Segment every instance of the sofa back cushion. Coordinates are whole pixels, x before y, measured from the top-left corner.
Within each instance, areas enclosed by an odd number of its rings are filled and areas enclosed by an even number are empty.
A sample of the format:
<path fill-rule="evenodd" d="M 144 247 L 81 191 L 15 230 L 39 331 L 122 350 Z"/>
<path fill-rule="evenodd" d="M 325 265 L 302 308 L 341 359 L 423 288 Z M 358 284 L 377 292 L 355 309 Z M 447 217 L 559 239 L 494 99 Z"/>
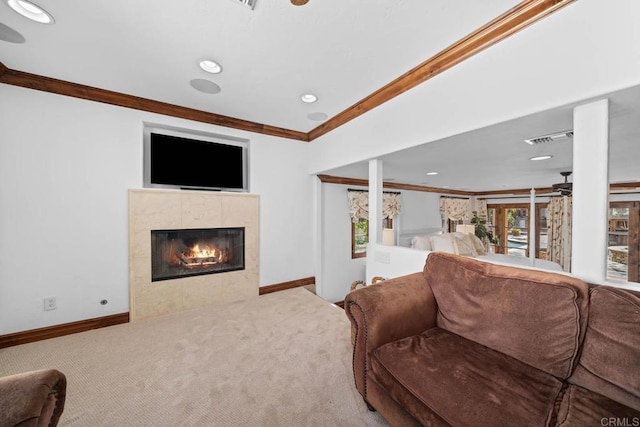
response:
<path fill-rule="evenodd" d="M 570 382 L 610 398 L 640 411 L 640 294 L 607 286 L 596 286 L 591 291 L 589 317 L 583 348 L 574 374 L 569 378 Z"/>
<path fill-rule="evenodd" d="M 562 379 L 569 377 L 575 365 L 586 326 L 588 297 L 588 286 L 585 282 L 565 275 L 529 269 L 498 265 L 446 253 L 429 253 L 423 273 L 434 294 L 438 307 L 437 326 L 505 354 Z"/>

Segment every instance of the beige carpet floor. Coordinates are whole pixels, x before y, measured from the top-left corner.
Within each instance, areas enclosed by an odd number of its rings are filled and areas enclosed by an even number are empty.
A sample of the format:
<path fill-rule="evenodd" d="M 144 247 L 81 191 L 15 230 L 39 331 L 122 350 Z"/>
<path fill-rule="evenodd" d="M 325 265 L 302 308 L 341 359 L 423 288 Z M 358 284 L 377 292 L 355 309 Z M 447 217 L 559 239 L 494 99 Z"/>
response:
<path fill-rule="evenodd" d="M 68 376 L 67 401 L 60 425 L 69 426 L 387 426 L 379 414 L 369 411 L 354 386 L 351 365 L 350 325 L 343 310 L 325 301 L 301 287 L 233 303 L 208 307 L 8 348 L 0 350 L 0 376 L 36 369 L 57 368 Z"/>

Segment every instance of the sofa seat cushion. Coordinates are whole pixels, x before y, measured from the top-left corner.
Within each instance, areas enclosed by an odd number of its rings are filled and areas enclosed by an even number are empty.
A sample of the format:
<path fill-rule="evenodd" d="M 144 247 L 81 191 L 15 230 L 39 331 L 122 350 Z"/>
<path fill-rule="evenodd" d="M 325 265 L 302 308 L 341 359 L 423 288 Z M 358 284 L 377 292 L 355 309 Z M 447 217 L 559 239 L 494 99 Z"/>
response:
<path fill-rule="evenodd" d="M 574 426 L 604 425 L 615 426 L 629 426 L 640 425 L 640 412 L 627 406 L 621 404 L 606 397 L 588 390 L 581 387 L 570 385 L 565 393 L 559 411 L 557 419 L 557 425 L 565 427 Z"/>
<path fill-rule="evenodd" d="M 484 426 L 529 425 L 548 425 L 553 418 L 554 405 L 562 388 L 562 383 L 553 376 L 501 353 L 439 328 L 433 328 L 421 334 L 386 344 L 373 351 L 371 357 L 371 368 L 375 380 L 386 389 L 392 398 L 423 424 L 428 425 L 432 411 L 451 425 L 470 425 L 480 423 Z"/>

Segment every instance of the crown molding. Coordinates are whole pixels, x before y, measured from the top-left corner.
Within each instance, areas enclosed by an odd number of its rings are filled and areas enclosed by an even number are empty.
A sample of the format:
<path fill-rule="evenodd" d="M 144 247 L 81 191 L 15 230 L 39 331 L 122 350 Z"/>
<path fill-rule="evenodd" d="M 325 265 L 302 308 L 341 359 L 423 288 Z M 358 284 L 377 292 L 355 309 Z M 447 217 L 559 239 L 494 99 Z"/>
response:
<path fill-rule="evenodd" d="M 470 197 L 474 196 L 484 198 L 496 195 L 529 195 L 532 189 L 518 189 L 504 190 L 482 191 L 468 191 L 445 188 L 432 187 L 426 186 L 383 181 L 383 188 L 403 190 L 427 192 Z M 354 185 L 368 187 L 369 184 L 367 179 L 350 178 L 319 174 L 317 176 L 321 182 L 326 183 L 349 185 Z M 536 195 L 544 195 L 554 193 L 553 189 L 549 187 L 542 187 L 540 188 L 534 188 Z"/>
<path fill-rule="evenodd" d="M 614 183 L 610 183 L 610 188 L 613 189 L 629 189 L 640 188 L 640 182 L 635 181 L 637 182 L 628 182 Z"/>
<path fill-rule="evenodd" d="M 517 196 L 529 196 L 532 188 L 495 190 L 487 191 L 467 191 L 418 185 L 383 181 L 383 187 L 391 189 L 428 192 L 444 194 L 484 198 L 489 198 L 492 196 L 504 196 L 508 195 Z M 369 183 L 367 179 L 352 178 L 335 176 L 323 174 L 316 175 L 322 183 L 326 183 L 346 185 L 352 185 L 368 187 Z M 619 190 L 640 188 L 640 182 L 626 182 L 622 183 L 610 183 L 610 190 Z M 552 196 L 559 192 L 550 187 L 539 187 L 534 189 L 536 196 Z"/>
<path fill-rule="evenodd" d="M 171 104 L 93 87 L 15 70 L 2 66 L 0 70 L 0 83 L 12 85 L 41 91 L 123 107 L 216 125 L 257 133 L 308 142 L 308 137 L 306 133 L 267 125 Z"/>
<path fill-rule="evenodd" d="M 391 189 L 415 191 L 467 196 L 472 196 L 477 194 L 473 192 L 443 188 L 432 187 L 410 184 L 406 184 L 391 182 L 383 182 L 383 187 Z M 368 180 L 364 179 L 353 178 L 333 176 L 332 175 L 318 174 L 317 176 L 322 183 L 327 183 L 368 187 L 369 183 Z"/>
<path fill-rule="evenodd" d="M 510 195 L 516 195 L 529 196 L 532 188 L 525 188 L 523 189 L 511 189 L 503 190 L 481 191 L 477 191 L 474 195 L 479 197 L 486 198 L 491 196 Z M 540 187 L 538 188 L 534 188 L 536 196 L 545 195 L 551 195 L 558 192 L 551 187 Z"/>

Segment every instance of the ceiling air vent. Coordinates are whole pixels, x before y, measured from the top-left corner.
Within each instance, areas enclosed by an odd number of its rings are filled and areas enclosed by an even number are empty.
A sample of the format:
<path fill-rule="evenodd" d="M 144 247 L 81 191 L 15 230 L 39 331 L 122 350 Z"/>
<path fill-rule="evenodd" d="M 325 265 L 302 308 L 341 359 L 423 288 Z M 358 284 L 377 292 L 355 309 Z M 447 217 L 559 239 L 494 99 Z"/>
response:
<path fill-rule="evenodd" d="M 528 144 L 535 145 L 545 143 L 558 141 L 571 138 L 573 137 L 573 130 L 569 130 L 567 131 L 559 132 L 551 134 L 523 140 Z"/>
<path fill-rule="evenodd" d="M 235 2 L 240 4 L 253 10 L 256 2 L 258 0 L 232 0 Z"/>

